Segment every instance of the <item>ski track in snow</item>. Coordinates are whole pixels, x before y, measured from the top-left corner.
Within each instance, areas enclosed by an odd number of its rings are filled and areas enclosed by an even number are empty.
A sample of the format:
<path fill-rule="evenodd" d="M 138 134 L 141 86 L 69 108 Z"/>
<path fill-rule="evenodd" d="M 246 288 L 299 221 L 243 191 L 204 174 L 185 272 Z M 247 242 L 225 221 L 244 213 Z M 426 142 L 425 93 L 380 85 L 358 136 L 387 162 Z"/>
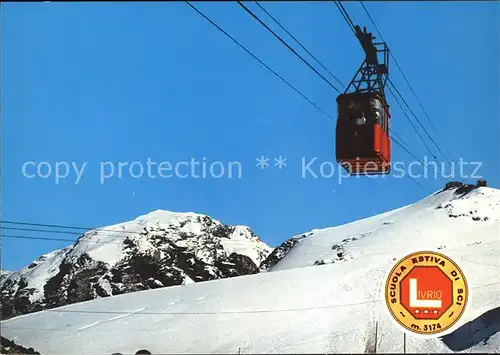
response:
<path fill-rule="evenodd" d="M 124 318 L 130 316 L 134 314 L 145 310 L 147 308 L 143 308 L 139 309 L 130 313 L 121 314 L 102 321 L 97 321 L 93 323 L 86 325 L 78 329 L 79 330 L 83 330 L 88 328 L 93 327 L 104 322 L 108 322 Z"/>

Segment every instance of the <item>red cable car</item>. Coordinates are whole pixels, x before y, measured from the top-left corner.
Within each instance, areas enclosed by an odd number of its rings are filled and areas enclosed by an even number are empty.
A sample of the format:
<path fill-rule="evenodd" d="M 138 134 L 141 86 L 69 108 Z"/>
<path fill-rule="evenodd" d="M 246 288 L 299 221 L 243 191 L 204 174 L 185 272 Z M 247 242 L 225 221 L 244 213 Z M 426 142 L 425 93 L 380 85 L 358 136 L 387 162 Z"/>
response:
<path fill-rule="evenodd" d="M 389 134 L 390 111 L 385 98 L 384 89 L 388 76 L 388 49 L 385 43 L 373 43 L 374 38 L 371 33 L 367 33 L 365 28 L 363 33 L 356 25 L 356 34 L 366 54 L 366 58 L 343 94 L 337 97 L 338 115 L 336 130 L 336 154 L 337 162 L 348 171 L 350 175 L 384 174 L 390 173 L 391 163 L 391 145 Z M 379 64 L 378 55 L 382 51 L 385 63 Z M 376 46 L 382 46 L 381 50 Z"/>

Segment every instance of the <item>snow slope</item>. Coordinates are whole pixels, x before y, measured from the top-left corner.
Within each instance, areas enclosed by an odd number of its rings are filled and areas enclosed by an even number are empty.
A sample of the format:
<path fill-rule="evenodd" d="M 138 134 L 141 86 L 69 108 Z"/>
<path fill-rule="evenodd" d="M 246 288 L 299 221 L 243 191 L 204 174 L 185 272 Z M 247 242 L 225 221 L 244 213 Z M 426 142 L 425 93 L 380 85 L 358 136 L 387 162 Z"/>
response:
<path fill-rule="evenodd" d="M 307 233 L 293 246 L 265 273 L 207 282 L 131 293 L 71 305 L 18 317 L 2 322 L 2 335 L 26 347 L 32 346 L 43 354 L 110 354 L 114 352 L 133 353 L 142 347 L 156 353 L 295 353 L 370 352 L 374 347 L 375 325 L 378 330 L 377 352 L 401 352 L 403 348 L 403 332 L 391 318 L 383 300 L 383 288 L 386 276 L 396 260 L 417 249 L 439 250 L 455 260 L 466 275 L 470 290 L 469 304 L 463 316 L 444 339 L 406 336 L 406 352 L 500 352 L 500 190 L 483 187 L 463 195 L 456 189 L 447 190 L 401 209 L 346 225 Z"/>
<path fill-rule="evenodd" d="M 453 248 L 465 247 L 476 240 L 475 233 L 479 230 L 485 234 L 482 240 L 496 241 L 499 237 L 500 195 L 499 190 L 482 187 L 463 194 L 458 189 L 452 189 L 431 195 L 416 204 L 407 206 L 382 214 L 337 227 L 315 230 L 307 234 L 307 238 L 301 238 L 295 246 L 284 255 L 277 264 L 268 269 L 274 271 L 326 263 L 342 262 L 359 258 L 366 260 L 386 255 L 395 257 L 408 254 L 418 249 L 441 250 L 445 252 Z"/>

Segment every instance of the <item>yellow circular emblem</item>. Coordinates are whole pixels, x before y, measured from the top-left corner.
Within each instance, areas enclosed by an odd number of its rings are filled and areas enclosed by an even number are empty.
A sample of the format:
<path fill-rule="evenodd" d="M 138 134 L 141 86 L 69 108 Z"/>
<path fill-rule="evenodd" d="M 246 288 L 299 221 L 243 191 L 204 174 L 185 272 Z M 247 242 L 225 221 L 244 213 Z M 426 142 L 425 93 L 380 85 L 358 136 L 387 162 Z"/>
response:
<path fill-rule="evenodd" d="M 393 267 L 387 279 L 385 289 L 385 300 L 391 314 L 397 322 L 407 330 L 414 333 L 427 335 L 440 333 L 450 328 L 457 322 L 464 312 L 468 299 L 468 288 L 465 276 L 462 271 L 454 261 L 442 254 L 430 251 L 421 251 L 405 256 Z"/>

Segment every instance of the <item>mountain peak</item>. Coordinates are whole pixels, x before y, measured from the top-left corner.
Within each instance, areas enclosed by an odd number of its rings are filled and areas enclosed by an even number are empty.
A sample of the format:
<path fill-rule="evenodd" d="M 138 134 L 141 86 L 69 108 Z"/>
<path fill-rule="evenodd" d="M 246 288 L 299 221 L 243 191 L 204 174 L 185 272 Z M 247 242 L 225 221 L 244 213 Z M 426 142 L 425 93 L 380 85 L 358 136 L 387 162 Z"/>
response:
<path fill-rule="evenodd" d="M 145 220 L 155 218 L 161 218 L 165 219 L 174 218 L 186 218 L 204 216 L 206 215 L 202 214 L 201 214 L 193 212 L 179 212 L 161 209 L 157 209 L 144 215 L 137 217 L 136 220 Z"/>
<path fill-rule="evenodd" d="M 157 210 L 130 221 L 85 232 L 76 243 L 60 250 L 56 250 L 41 256 L 27 267 L 3 276 L 0 281 L 0 290 L 3 296 L 2 309 L 3 318 L 101 297 L 105 297 L 129 292 L 237 276 L 259 272 L 259 266 L 273 249 L 261 241 L 247 226 L 224 224 L 206 215 L 189 212 L 175 212 L 163 210 Z"/>

